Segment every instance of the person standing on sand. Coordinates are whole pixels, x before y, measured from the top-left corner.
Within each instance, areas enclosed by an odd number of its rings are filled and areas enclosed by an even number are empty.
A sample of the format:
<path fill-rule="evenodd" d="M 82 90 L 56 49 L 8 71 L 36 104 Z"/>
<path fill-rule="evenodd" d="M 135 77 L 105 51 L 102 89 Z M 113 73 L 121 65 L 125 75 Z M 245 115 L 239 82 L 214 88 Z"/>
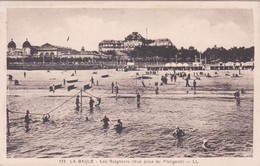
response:
<path fill-rule="evenodd" d="M 170 74 L 171 82 L 173 82 L 174 74 Z"/>
<path fill-rule="evenodd" d="M 186 87 L 190 87 L 189 83 L 189 79 L 188 78 L 184 79 L 186 80 Z"/>
<path fill-rule="evenodd" d="M 141 97 L 139 93 L 137 93 L 137 107 L 140 107 L 140 99 Z"/>
<path fill-rule="evenodd" d="M 177 74 L 174 74 L 174 82 L 176 83 L 177 78 Z"/>
<path fill-rule="evenodd" d="M 161 76 L 161 85 L 163 85 L 164 81 L 164 76 Z"/>
<path fill-rule="evenodd" d="M 26 132 L 29 132 L 30 128 L 29 130 L 29 125 L 31 118 L 30 120 L 29 110 L 26 111 L 25 120 L 24 118 Z"/>
<path fill-rule="evenodd" d="M 187 77 L 188 81 L 190 78 L 190 72 Z"/>
<path fill-rule="evenodd" d="M 114 83 L 113 81 L 111 85 L 112 91 L 113 94 L 114 92 Z"/>
<path fill-rule="evenodd" d="M 119 91 L 118 84 L 116 81 L 115 90 L 116 96 L 118 96 Z"/>
<path fill-rule="evenodd" d="M 238 89 L 237 90 L 234 94 L 236 101 L 236 102 L 239 106 L 240 102 L 240 93 Z"/>
<path fill-rule="evenodd" d="M 157 85 L 155 88 L 155 94 L 158 94 L 159 93 L 159 89 Z"/>
<path fill-rule="evenodd" d="M 52 87 L 53 93 L 55 93 L 55 87 L 54 83 Z"/>
<path fill-rule="evenodd" d="M 193 84 L 193 89 L 196 90 L 196 81 L 194 79 Z"/>
<path fill-rule="evenodd" d="M 119 89 L 117 85 L 116 84 L 115 89 L 116 97 L 118 95 Z"/>
<path fill-rule="evenodd" d="M 95 86 L 94 79 L 92 75 L 91 78 L 91 84 Z"/>
<path fill-rule="evenodd" d="M 26 72 L 24 72 L 24 78 L 26 78 Z"/>

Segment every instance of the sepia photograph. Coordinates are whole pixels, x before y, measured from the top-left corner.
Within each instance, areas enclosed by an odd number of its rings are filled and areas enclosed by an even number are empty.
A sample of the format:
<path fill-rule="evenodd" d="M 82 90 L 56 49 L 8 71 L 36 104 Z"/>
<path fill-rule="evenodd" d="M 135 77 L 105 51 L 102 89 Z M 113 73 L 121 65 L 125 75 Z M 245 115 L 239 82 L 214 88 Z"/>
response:
<path fill-rule="evenodd" d="M 231 158 L 240 159 L 254 159 L 256 144 L 255 140 L 256 100 L 256 61 L 257 57 L 256 49 L 259 45 L 256 27 L 258 23 L 255 19 L 257 13 L 252 5 L 224 6 L 202 6 L 198 5 L 186 7 L 169 1 L 161 4 L 154 2 L 115 2 L 116 6 L 111 2 L 89 2 L 84 5 L 65 3 L 41 6 L 39 3 L 19 6 L 15 3 L 5 7 L 5 29 L 3 53 L 5 70 L 3 76 L 6 83 L 4 95 L 5 100 L 2 112 L 4 133 L 4 152 L 7 160 L 22 159 L 60 159 L 54 165 L 74 163 L 87 165 L 154 164 L 168 165 L 199 164 L 197 160 L 188 160 L 192 158 L 201 159 Z M 160 159 L 157 164 L 151 159 Z M 106 159 L 101 162 L 99 158 Z"/>

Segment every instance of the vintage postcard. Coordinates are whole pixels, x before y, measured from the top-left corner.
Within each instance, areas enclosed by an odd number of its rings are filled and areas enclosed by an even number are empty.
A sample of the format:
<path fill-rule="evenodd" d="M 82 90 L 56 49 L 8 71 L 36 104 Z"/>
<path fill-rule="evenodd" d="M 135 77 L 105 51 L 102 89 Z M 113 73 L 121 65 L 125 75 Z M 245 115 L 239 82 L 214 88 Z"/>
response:
<path fill-rule="evenodd" d="M 17 2 L 0 2 L 1 40 L 1 146 L 0 165 L 6 166 L 39 165 L 49 165 L 60 166 L 71 165 L 100 166 L 142 165 L 153 166 L 162 165 L 166 166 L 197 165 L 242 165 L 259 166 L 259 82 L 259 2 L 246 2 L 233 1 L 229 2 L 216 2 L 124 1 L 50 2 L 46 1 L 30 2 L 15 1 Z"/>

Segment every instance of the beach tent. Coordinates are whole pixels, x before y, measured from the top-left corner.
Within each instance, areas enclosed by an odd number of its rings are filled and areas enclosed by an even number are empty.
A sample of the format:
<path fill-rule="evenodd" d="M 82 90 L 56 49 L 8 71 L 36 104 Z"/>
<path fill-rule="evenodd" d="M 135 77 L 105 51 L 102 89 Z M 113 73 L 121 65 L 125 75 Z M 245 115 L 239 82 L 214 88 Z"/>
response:
<path fill-rule="evenodd" d="M 182 63 L 178 63 L 177 66 L 178 67 L 182 67 L 183 66 Z"/>
<path fill-rule="evenodd" d="M 192 66 L 197 67 L 201 66 L 200 65 L 200 64 L 201 63 L 196 62 L 192 63 Z"/>
<path fill-rule="evenodd" d="M 223 62 L 219 62 L 218 64 L 219 66 L 223 66 Z"/>
<path fill-rule="evenodd" d="M 225 66 L 233 66 L 235 64 L 232 62 L 229 62 L 225 63 Z"/>
<path fill-rule="evenodd" d="M 171 65 L 171 63 L 167 63 L 166 62 L 165 67 L 170 67 Z"/>
<path fill-rule="evenodd" d="M 246 62 L 245 61 L 244 66 L 254 66 L 254 62 Z"/>
<path fill-rule="evenodd" d="M 183 65 L 181 66 L 185 67 L 189 67 L 189 64 L 187 63 L 183 63 Z"/>
<path fill-rule="evenodd" d="M 241 63 L 237 62 L 236 61 L 235 66 L 239 67 L 237 66 L 240 66 L 240 64 Z"/>
<path fill-rule="evenodd" d="M 127 66 L 134 66 L 135 65 L 134 62 L 127 62 Z"/>
<path fill-rule="evenodd" d="M 177 64 L 173 62 L 171 63 L 170 64 L 171 67 L 176 67 L 177 65 Z"/>

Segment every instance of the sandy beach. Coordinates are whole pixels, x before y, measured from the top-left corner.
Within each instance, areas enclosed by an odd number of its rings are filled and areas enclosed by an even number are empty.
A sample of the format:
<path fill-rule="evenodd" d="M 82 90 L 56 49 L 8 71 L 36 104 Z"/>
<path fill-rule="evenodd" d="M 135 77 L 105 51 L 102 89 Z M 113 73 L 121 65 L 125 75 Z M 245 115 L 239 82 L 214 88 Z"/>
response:
<path fill-rule="evenodd" d="M 145 74 L 146 70 L 124 72 L 112 70 L 77 70 L 75 75 L 71 76 L 74 71 L 38 71 L 8 70 L 6 74 L 11 74 L 13 78 L 19 80 L 20 85 L 15 86 L 13 81 L 7 81 L 7 107 L 10 111 L 23 112 L 21 113 L 10 113 L 10 135 L 7 140 L 7 156 L 11 158 L 52 158 L 61 157 L 70 158 L 75 157 L 136 158 L 161 157 L 165 158 L 178 157 L 253 157 L 253 130 L 254 72 L 250 70 L 242 70 L 240 77 L 225 76 L 226 71 L 218 71 L 217 75 L 212 71 L 200 71 L 205 73 L 209 73 L 212 77 L 201 76 L 197 83 L 196 94 L 191 87 L 185 87 L 185 79 L 178 77 L 176 83 L 171 81 L 168 75 L 168 85 L 159 85 L 159 94 L 155 95 L 155 82 L 160 82 L 161 76 L 174 71 L 159 71 L 157 75 L 150 75 L 151 79 L 144 79 L 145 88 L 140 80 L 136 80 L 136 72 L 140 75 Z M 99 84 L 83 92 L 83 113 L 75 112 L 75 97 L 85 85 L 90 83 L 91 75 L 94 79 Z M 175 140 L 172 134 L 177 125 L 186 132 L 179 148 L 175 146 Z M 90 95 L 96 102 L 96 97 L 101 97 L 102 101 L 100 107 L 94 107 L 94 112 L 90 114 L 88 104 Z M 49 86 L 56 84 L 63 84 L 63 79 L 68 80 L 79 79 L 74 83 L 66 83 L 61 89 L 57 89 L 54 93 L 49 91 Z M 246 89 L 246 94 L 241 94 L 241 104 L 237 106 L 234 96 L 235 89 Z M 25 127 L 24 118 L 27 109 L 31 114 L 30 132 L 25 133 Z M 121 134 L 116 133 L 113 127 L 120 118 L 125 128 Z M 118 82 L 119 92 L 117 99 L 111 92 L 111 82 Z M 110 129 L 103 129 L 101 119 L 106 115 L 110 120 Z M 207 139 L 212 149 L 206 152 L 201 148 L 203 139 Z M 51 122 L 42 124 L 42 115 L 33 115 L 50 113 Z M 141 96 L 141 108 L 136 107 L 136 94 L 137 90 Z M 75 89 L 67 92 L 67 86 L 75 84 Z M 192 71 L 184 71 L 191 74 L 191 79 L 195 78 Z M 231 69 L 230 74 L 236 74 L 239 72 Z M 106 74 L 110 76 L 106 78 L 101 78 Z M 90 121 L 85 121 L 87 116 Z M 193 80 L 189 80 L 191 86 Z M 23 77 L 26 71 L 26 78 Z"/>

